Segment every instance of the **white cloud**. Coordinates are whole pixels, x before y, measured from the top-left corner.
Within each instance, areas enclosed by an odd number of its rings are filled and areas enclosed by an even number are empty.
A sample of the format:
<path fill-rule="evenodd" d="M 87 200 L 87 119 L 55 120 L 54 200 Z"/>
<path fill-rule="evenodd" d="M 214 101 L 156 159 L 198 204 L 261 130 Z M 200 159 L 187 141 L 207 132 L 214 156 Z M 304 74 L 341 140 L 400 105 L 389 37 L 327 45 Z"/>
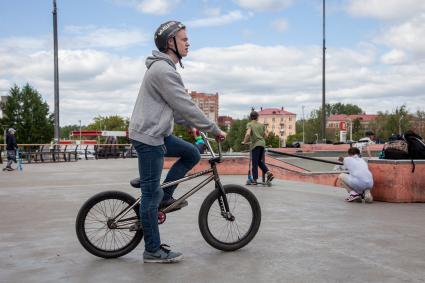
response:
<path fill-rule="evenodd" d="M 407 57 L 405 53 L 402 50 L 394 49 L 381 56 L 381 62 L 384 64 L 400 64 L 405 62 Z"/>
<path fill-rule="evenodd" d="M 286 110 L 300 114 L 302 105 L 306 106 L 306 112 L 320 106 L 321 100 L 321 46 L 308 46 L 301 48 L 286 46 L 264 46 L 252 44 L 244 44 L 223 48 L 205 48 L 192 51 L 184 61 L 186 68 L 180 71 L 188 89 L 205 92 L 220 92 L 220 113 L 240 117 L 247 115 L 251 107 L 278 107 L 283 106 Z M 327 54 L 327 101 L 331 103 L 341 102 L 357 104 L 369 113 L 381 110 L 391 110 L 405 102 L 408 107 L 419 107 L 424 108 L 425 86 L 423 75 L 425 60 L 418 60 L 410 62 L 399 60 L 403 51 L 394 50 L 382 56 L 374 45 L 364 43 L 350 48 L 329 48 Z M 61 49 L 59 54 L 61 125 L 74 124 L 81 119 L 85 125 L 98 115 L 115 115 L 130 116 L 136 99 L 145 68 L 143 58 L 122 56 L 108 52 L 91 49 Z M 25 49 L 14 48 L 7 50 L 0 50 L 0 93 L 4 94 L 14 83 L 22 85 L 28 82 L 36 88 L 49 103 L 53 110 L 53 57 L 51 49 L 35 51 Z"/>
<path fill-rule="evenodd" d="M 177 0 L 144 0 L 142 1 L 136 1 L 136 7 L 138 11 L 149 14 L 162 15 L 169 13 L 172 9 L 174 7 L 181 1 Z"/>
<path fill-rule="evenodd" d="M 110 115 L 117 114 L 128 117 L 130 116 L 134 102 L 137 96 L 138 90 L 145 67 L 143 58 L 133 58 L 116 55 L 91 49 L 79 50 L 60 49 L 59 54 L 60 103 L 61 111 L 61 124 L 74 124 L 80 119 L 86 124 L 90 122 L 92 118 L 98 115 Z M 7 93 L 10 87 L 14 84 L 21 86 L 28 83 L 37 89 L 50 106 L 50 110 L 53 111 L 53 56 L 52 51 L 41 51 L 25 53 L 21 50 L 4 52 L 0 49 L 0 75 L 2 79 L 0 83 L 0 93 L 3 95 Z"/>
<path fill-rule="evenodd" d="M 45 37 L 38 38 L 28 37 L 10 37 L 6 38 L 0 38 L 0 50 L 8 50 L 12 49 L 16 51 L 17 49 L 24 50 L 35 50 L 46 49 L 50 47 L 51 47 L 49 40 Z"/>
<path fill-rule="evenodd" d="M 217 7 L 215 8 L 208 8 L 204 10 L 205 15 L 208 17 L 216 17 L 221 15 L 221 9 Z"/>
<path fill-rule="evenodd" d="M 279 20 L 275 20 L 272 24 L 273 28 L 279 32 L 283 32 L 287 30 L 288 26 L 288 22 L 284 19 L 277 19 Z"/>
<path fill-rule="evenodd" d="M 321 100 L 321 69 L 322 63 L 320 46 L 314 46 L 302 48 L 296 48 L 281 46 L 263 46 L 247 44 L 225 48 L 205 48 L 192 52 L 189 59 L 185 61 L 186 68 L 181 72 L 189 89 L 220 93 L 220 105 L 221 113 L 242 116 L 247 114 L 252 106 L 257 108 L 283 106 L 289 111 L 300 113 L 302 104 L 311 109 L 319 107 Z M 369 113 L 373 113 L 379 110 L 390 110 L 404 103 L 411 107 L 424 106 L 425 87 L 421 67 L 425 67 L 425 62 L 417 62 L 410 65 L 385 66 L 379 64 L 380 57 L 376 48 L 369 44 L 361 44 L 350 49 L 346 48 L 328 49 L 327 72 L 327 101 L 333 103 L 339 102 L 357 104 Z"/>
<path fill-rule="evenodd" d="M 425 1 L 421 0 L 354 0 L 349 0 L 347 7 L 348 12 L 354 16 L 375 18 L 380 19 L 386 20 L 401 19 L 405 19 L 419 14 L 425 11 Z"/>
<path fill-rule="evenodd" d="M 260 1 L 256 0 L 234 0 L 235 3 L 244 8 L 250 9 L 258 11 L 264 11 L 268 10 L 272 11 L 284 9 L 290 6 L 295 0 L 264 0 Z"/>
<path fill-rule="evenodd" d="M 377 40 L 378 42 L 383 43 L 393 48 L 408 50 L 420 56 L 425 55 L 425 12 L 421 15 L 413 18 L 405 22 L 398 25 L 393 26 L 382 31 L 381 30 L 381 34 Z"/>
<path fill-rule="evenodd" d="M 120 28 L 122 29 L 114 28 L 110 28 L 91 26 L 69 26 L 65 28 L 65 36 L 61 41 L 61 47 L 77 49 L 80 48 L 124 48 L 135 45 L 139 45 L 149 40 L 151 38 L 139 29 Z"/>
<path fill-rule="evenodd" d="M 245 15 L 240 11 L 236 10 L 228 13 L 227 14 L 219 15 L 214 16 L 205 18 L 193 20 L 186 22 L 187 26 L 194 27 L 203 27 L 220 26 L 228 24 L 237 21 L 245 19 L 249 17 L 249 14 Z"/>

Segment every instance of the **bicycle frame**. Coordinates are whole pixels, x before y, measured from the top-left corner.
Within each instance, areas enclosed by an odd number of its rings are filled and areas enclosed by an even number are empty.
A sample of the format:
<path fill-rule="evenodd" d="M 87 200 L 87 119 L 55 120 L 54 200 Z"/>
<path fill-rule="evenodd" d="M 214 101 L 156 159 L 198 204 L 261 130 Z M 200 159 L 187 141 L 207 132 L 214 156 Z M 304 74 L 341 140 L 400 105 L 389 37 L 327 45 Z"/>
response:
<path fill-rule="evenodd" d="M 224 189 L 221 183 L 217 169 L 216 164 L 221 162 L 222 155 L 220 142 L 218 142 L 218 150 L 219 156 L 216 156 L 209 142 L 210 140 L 214 142 L 214 139 L 208 138 L 202 131 L 200 133 L 212 157 L 209 161 L 211 168 L 203 171 L 186 176 L 180 179 L 162 184 L 160 189 L 162 189 L 188 181 L 205 175 L 212 174 L 210 175 L 189 191 L 183 195 L 170 205 L 160 211 L 167 213 L 171 211 L 184 200 L 187 199 L 213 180 L 215 181 L 215 189 L 220 193 L 219 203 L 222 216 L 228 220 L 232 220 L 232 216 L 230 212 L 228 203 Z M 117 222 L 125 222 L 136 219 L 132 218 L 123 218 L 128 212 L 132 210 L 135 206 L 140 204 L 141 200 L 141 196 L 136 199 L 135 203 L 125 209 L 112 219 L 110 219 L 110 224 L 118 228 Z"/>

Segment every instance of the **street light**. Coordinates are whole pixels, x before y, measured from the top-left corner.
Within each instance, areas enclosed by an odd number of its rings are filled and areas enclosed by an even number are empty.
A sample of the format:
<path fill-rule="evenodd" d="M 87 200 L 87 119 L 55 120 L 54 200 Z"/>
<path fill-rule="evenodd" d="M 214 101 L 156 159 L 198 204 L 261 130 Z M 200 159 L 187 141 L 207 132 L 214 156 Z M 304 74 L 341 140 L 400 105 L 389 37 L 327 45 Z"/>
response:
<path fill-rule="evenodd" d="M 81 128 L 82 130 L 81 124 L 81 120 L 79 120 L 80 129 L 79 133 L 80 131 L 80 146 L 82 142 L 82 135 Z"/>
<path fill-rule="evenodd" d="M 352 124 L 352 119 L 348 117 L 347 116 L 347 121 L 351 122 L 350 123 L 350 141 L 353 141 L 352 136 L 352 127 L 353 129 Z"/>
<path fill-rule="evenodd" d="M 284 142 L 282 141 L 284 141 L 284 137 L 283 136 L 285 131 L 283 127 L 281 127 L 280 131 L 280 135 L 279 139 L 281 146 L 278 147 L 283 147 Z"/>
<path fill-rule="evenodd" d="M 400 136 L 401 134 L 401 121 L 403 118 L 403 116 L 400 116 L 398 123 L 398 132 Z"/>
<path fill-rule="evenodd" d="M 304 109 L 305 107 L 306 106 L 302 105 L 302 109 L 303 121 L 303 145 L 305 142 L 305 124 Z"/>

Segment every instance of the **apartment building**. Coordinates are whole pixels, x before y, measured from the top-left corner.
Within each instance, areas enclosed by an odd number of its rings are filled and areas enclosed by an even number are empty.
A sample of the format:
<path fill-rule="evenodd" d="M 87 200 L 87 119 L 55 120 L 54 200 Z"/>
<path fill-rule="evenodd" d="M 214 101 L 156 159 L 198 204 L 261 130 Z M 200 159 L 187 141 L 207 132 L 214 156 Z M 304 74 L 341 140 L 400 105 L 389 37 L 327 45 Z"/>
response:
<path fill-rule="evenodd" d="M 296 114 L 286 111 L 283 107 L 279 108 L 261 108 L 259 112 L 259 117 L 258 121 L 266 126 L 267 132 L 272 132 L 276 135 L 280 137 L 283 146 L 285 146 L 285 142 L 290 134 L 291 135 L 296 134 Z"/>
<path fill-rule="evenodd" d="M 193 91 L 189 92 L 187 89 L 187 93 L 188 92 L 192 98 L 192 99 L 204 113 L 207 117 L 216 123 L 218 122 L 219 102 L 219 97 L 218 93 L 212 94 L 196 92 L 197 91 Z"/>

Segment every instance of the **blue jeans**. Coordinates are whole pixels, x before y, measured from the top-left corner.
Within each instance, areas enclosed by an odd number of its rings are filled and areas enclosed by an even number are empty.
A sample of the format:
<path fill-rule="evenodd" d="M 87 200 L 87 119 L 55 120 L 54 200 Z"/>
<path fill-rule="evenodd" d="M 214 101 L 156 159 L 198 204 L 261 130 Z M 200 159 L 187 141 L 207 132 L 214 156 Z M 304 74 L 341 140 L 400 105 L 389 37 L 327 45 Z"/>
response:
<path fill-rule="evenodd" d="M 162 199 L 166 200 L 172 197 L 174 191 L 177 186 L 170 187 L 163 190 L 160 187 L 160 180 L 163 167 L 164 156 L 181 157 L 170 169 L 164 182 L 176 180 L 183 177 L 200 159 L 200 154 L 195 146 L 174 136 L 169 136 L 164 138 L 164 145 L 156 146 L 149 145 L 133 140 L 131 141 L 137 152 L 141 187 L 142 199 L 140 209 L 141 222 L 143 227 L 145 246 L 145 250 L 149 252 L 155 252 L 159 249 L 161 244 L 159 231 L 157 214 L 159 205 Z"/>

